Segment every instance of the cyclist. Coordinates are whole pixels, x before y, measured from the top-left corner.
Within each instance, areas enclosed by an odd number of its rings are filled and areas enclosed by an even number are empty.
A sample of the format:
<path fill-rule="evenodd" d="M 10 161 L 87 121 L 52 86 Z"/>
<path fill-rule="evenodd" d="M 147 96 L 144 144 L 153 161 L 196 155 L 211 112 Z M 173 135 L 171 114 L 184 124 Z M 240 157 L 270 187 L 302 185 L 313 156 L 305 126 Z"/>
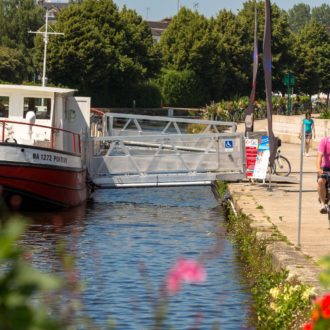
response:
<path fill-rule="evenodd" d="M 316 164 L 316 168 L 318 176 L 317 181 L 318 185 L 317 186 L 320 204 L 320 211 L 323 215 L 328 212 L 326 203 L 327 193 L 328 173 L 330 176 L 330 136 L 321 139 L 319 144 Z"/>

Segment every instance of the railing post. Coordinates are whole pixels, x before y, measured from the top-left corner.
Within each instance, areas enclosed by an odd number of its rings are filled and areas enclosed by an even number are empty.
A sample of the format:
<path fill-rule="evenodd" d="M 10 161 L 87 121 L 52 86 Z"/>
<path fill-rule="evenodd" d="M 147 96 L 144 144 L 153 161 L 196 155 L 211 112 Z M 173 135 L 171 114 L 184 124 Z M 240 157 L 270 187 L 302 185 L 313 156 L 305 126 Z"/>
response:
<path fill-rule="evenodd" d="M 78 146 L 79 154 L 81 154 L 81 137 L 79 133 L 78 135 Z"/>
<path fill-rule="evenodd" d="M 2 122 L 2 144 L 4 142 L 5 138 L 5 122 Z"/>
<path fill-rule="evenodd" d="M 72 133 L 72 138 L 73 148 L 73 152 L 76 153 L 76 144 L 75 137 L 75 133 Z"/>
<path fill-rule="evenodd" d="M 216 143 L 217 149 L 216 148 L 217 153 L 217 158 L 218 164 L 217 169 L 220 169 L 220 136 L 218 136 L 217 139 L 217 145 Z"/>
<path fill-rule="evenodd" d="M 51 128 L 51 149 L 54 149 L 54 130 L 55 129 Z"/>

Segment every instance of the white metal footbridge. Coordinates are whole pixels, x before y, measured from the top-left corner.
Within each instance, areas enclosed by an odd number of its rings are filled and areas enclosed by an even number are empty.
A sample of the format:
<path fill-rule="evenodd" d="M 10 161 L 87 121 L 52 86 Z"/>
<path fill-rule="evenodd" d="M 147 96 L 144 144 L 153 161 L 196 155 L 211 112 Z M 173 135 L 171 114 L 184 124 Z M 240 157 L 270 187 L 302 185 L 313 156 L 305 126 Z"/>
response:
<path fill-rule="evenodd" d="M 213 181 L 219 179 L 229 181 L 241 180 L 245 175 L 245 155 L 244 136 L 236 131 L 236 123 L 228 122 L 138 115 L 106 113 L 98 130 L 98 134 L 90 139 L 89 146 L 88 168 L 90 177 L 96 186 L 105 188 L 114 187 L 162 186 L 179 185 L 194 185 L 209 184 Z"/>

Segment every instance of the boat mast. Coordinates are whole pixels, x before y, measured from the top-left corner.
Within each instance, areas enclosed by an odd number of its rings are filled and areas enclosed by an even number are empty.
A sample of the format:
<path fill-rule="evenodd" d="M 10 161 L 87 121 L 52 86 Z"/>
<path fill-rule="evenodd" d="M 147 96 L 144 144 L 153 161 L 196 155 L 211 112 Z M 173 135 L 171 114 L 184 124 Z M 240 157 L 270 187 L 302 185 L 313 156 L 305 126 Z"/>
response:
<path fill-rule="evenodd" d="M 29 33 L 40 34 L 44 35 L 43 36 L 44 47 L 43 64 L 42 84 L 43 87 L 47 86 L 46 85 L 46 70 L 47 54 L 48 36 L 51 35 L 64 35 L 64 33 L 54 32 L 48 32 L 48 21 L 49 11 L 47 7 L 46 11 L 45 20 L 46 20 L 45 25 L 45 31 L 29 31 Z"/>

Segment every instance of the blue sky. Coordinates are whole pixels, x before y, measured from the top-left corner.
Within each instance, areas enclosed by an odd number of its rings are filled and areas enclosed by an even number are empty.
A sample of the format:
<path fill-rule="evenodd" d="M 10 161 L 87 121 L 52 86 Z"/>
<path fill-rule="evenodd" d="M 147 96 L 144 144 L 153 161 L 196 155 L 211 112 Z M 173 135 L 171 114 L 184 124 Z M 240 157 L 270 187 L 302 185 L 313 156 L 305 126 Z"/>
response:
<path fill-rule="evenodd" d="M 155 20 L 160 20 L 166 17 L 173 17 L 177 12 L 178 5 L 180 6 L 184 6 L 191 9 L 198 9 L 198 11 L 208 17 L 216 15 L 219 10 L 223 9 L 232 10 L 235 14 L 237 10 L 242 9 L 242 3 L 246 1 L 242 0 L 113 0 L 121 9 L 124 4 L 131 9 L 135 9 L 144 19 Z M 285 10 L 292 8 L 295 4 L 302 3 L 308 4 L 312 8 L 320 5 L 324 3 L 329 3 L 328 0 L 275 0 L 270 2 L 278 4 L 276 5 Z"/>

